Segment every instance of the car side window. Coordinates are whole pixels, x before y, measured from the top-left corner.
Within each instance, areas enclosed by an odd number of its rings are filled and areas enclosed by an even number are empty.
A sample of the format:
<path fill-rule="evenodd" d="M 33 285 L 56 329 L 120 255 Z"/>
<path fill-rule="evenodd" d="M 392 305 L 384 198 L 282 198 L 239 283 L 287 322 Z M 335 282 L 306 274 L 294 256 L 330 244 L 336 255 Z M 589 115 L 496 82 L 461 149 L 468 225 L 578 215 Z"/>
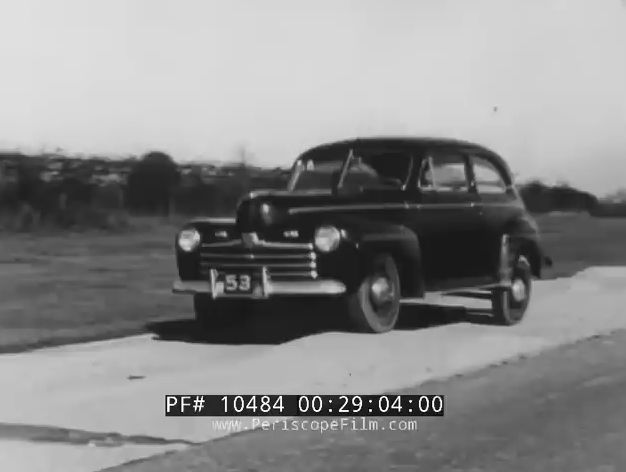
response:
<path fill-rule="evenodd" d="M 472 156 L 471 158 L 476 188 L 479 194 L 505 194 L 507 191 L 507 184 L 500 171 L 488 159 L 481 156 Z"/>
<path fill-rule="evenodd" d="M 344 178 L 343 185 L 347 187 L 386 188 L 397 189 L 402 187 L 408 178 L 411 166 L 412 158 L 409 154 L 397 152 L 378 152 L 355 156 Z"/>
<path fill-rule="evenodd" d="M 437 152 L 430 154 L 427 158 L 423 160 L 420 174 L 418 184 L 421 189 L 434 189 L 438 191 L 459 192 L 469 192 L 469 184 L 464 157 L 460 154 L 449 152 Z"/>

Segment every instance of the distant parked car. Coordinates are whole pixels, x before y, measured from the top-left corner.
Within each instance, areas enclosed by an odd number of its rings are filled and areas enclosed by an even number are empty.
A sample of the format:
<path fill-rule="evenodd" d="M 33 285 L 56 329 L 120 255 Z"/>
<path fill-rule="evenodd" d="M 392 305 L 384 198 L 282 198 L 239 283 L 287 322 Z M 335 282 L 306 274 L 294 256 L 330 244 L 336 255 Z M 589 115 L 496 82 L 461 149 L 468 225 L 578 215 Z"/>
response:
<path fill-rule="evenodd" d="M 367 138 L 332 143 L 309 149 L 296 160 L 286 190 L 253 192 L 240 201 L 235 219 L 200 218 L 188 222 L 175 238 L 179 280 L 174 281 L 173 292 L 193 294 L 196 318 L 207 327 L 265 298 L 291 297 L 294 304 L 303 302 L 303 297 L 315 296 L 331 298 L 342 303 L 356 331 L 382 333 L 395 328 L 401 305 L 419 302 L 428 292 L 441 292 L 490 299 L 495 321 L 508 326 L 522 320 L 530 300 L 533 275 L 540 278 L 543 266 L 552 262 L 542 251 L 538 227 L 525 208 L 503 159 L 483 146 L 457 140 L 425 138 Z"/>

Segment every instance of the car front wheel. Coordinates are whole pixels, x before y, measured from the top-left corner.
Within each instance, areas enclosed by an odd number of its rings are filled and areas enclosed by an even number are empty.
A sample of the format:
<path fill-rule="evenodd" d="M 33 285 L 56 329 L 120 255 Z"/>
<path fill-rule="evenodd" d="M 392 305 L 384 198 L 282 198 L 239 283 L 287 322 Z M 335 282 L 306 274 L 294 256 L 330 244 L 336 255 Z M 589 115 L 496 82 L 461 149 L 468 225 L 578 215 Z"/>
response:
<path fill-rule="evenodd" d="M 347 307 L 349 316 L 355 329 L 360 332 L 375 333 L 383 333 L 391 330 L 396 326 L 400 311 L 400 279 L 397 266 L 392 257 L 388 255 L 382 255 L 375 258 L 367 275 L 362 281 L 357 290 L 347 297 Z"/>
<path fill-rule="evenodd" d="M 532 275 L 530 263 L 525 256 L 521 255 L 516 258 L 512 268 L 511 281 L 511 287 L 494 289 L 492 293 L 492 309 L 495 322 L 502 325 L 514 325 L 520 322 L 523 318 L 527 310 L 531 295 L 532 287 Z"/>

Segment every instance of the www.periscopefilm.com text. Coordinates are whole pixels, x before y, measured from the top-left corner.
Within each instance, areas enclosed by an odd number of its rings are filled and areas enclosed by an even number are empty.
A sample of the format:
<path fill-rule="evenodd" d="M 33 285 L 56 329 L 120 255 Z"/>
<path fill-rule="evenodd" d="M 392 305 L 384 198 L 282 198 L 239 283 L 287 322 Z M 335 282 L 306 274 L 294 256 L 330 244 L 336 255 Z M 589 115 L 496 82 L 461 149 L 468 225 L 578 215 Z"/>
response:
<path fill-rule="evenodd" d="M 252 418 L 249 422 L 236 419 L 210 419 L 212 430 L 232 433 L 258 429 L 264 431 L 316 431 L 321 434 L 332 431 L 406 431 L 410 432 L 418 430 L 418 419 L 397 419 L 357 417 L 353 418 L 343 417 L 334 419 L 283 419 L 272 421 L 261 418 Z"/>

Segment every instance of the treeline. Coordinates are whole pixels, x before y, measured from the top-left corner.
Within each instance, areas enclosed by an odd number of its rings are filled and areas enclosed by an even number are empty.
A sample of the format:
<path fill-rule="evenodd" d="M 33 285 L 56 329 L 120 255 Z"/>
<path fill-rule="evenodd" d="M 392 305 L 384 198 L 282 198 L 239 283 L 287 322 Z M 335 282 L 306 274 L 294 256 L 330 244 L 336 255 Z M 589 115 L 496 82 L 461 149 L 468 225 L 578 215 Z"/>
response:
<path fill-rule="evenodd" d="M 233 214 L 240 198 L 247 192 L 261 188 L 285 188 L 287 181 L 287 172 L 282 169 L 263 169 L 250 166 L 243 162 L 229 166 L 229 171 L 218 176 L 204 176 L 199 168 L 183 174 L 177 164 L 168 156 L 162 153 L 151 153 L 139 161 L 133 168 L 129 176 L 126 188 L 128 210 L 137 214 L 160 215 L 178 214 L 183 215 L 203 215 L 223 216 Z"/>
<path fill-rule="evenodd" d="M 553 186 L 547 185 L 537 179 L 530 182 L 522 184 L 519 189 L 521 195 L 528 210 L 535 213 L 545 213 L 557 211 L 568 212 L 586 212 L 591 213 L 597 208 L 599 201 L 597 197 L 590 193 L 578 190 L 566 184 L 558 184 Z"/>
<path fill-rule="evenodd" d="M 101 168 L 108 166 L 106 161 L 98 160 L 96 165 L 90 160 L 68 160 L 69 164 L 58 165 L 58 156 L 48 159 L 43 156 L 31 156 L 11 154 L 0 155 L 0 227 L 23 230 L 44 227 L 89 227 L 116 228 L 128 225 L 129 216 L 215 215 L 220 216 L 232 214 L 240 197 L 246 192 L 260 188 L 280 188 L 286 186 L 287 172 L 283 169 L 265 169 L 251 166 L 242 162 L 206 173 L 206 169 L 216 169 L 210 165 L 179 165 L 167 153 L 151 152 L 138 159 L 128 159 L 126 167 L 115 161 L 110 161 L 111 170 L 108 174 Z"/>
<path fill-rule="evenodd" d="M 626 196 L 619 192 L 610 198 L 601 200 L 591 193 L 582 191 L 563 183 L 551 186 L 535 180 L 521 185 L 519 189 L 522 197 L 528 210 L 534 213 L 546 213 L 558 211 L 565 212 L 585 212 L 598 217 L 626 217 Z"/>
<path fill-rule="evenodd" d="M 129 159 L 124 162 L 99 160 L 77 160 L 69 159 L 60 165 L 52 165 L 44 156 L 0 155 L 0 227 L 25 230 L 41 227 L 89 227 L 116 228 L 126 226 L 131 215 L 176 216 L 204 215 L 223 216 L 232 214 L 241 196 L 252 190 L 262 188 L 285 188 L 288 172 L 283 169 L 265 169 L 251 166 L 242 161 L 217 170 L 214 166 L 178 164 L 167 154 L 160 152 L 151 152 L 138 159 Z M 578 190 L 566 184 L 548 185 L 537 180 L 520 185 L 519 191 L 530 212 L 541 213 L 560 211 L 586 212 L 596 216 L 626 216 L 626 202 L 606 204 L 592 194 Z"/>

